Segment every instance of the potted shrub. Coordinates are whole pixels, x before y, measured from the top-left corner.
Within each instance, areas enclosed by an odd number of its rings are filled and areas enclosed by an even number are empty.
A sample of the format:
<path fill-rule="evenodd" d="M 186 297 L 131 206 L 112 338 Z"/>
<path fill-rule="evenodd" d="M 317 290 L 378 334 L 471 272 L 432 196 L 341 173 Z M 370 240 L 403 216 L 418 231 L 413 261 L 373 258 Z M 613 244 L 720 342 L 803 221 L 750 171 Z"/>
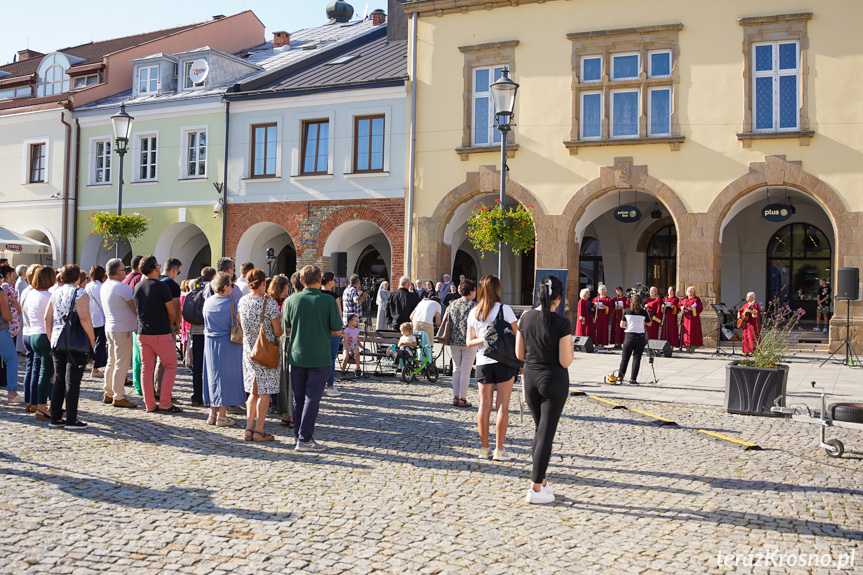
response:
<path fill-rule="evenodd" d="M 776 302 L 768 312 L 761 314 L 761 333 L 750 357 L 730 364 L 726 367 L 725 407 L 727 412 L 766 416 L 782 416 L 769 410 L 779 398 L 779 405 L 784 406 L 788 371 L 788 366 L 781 363 L 788 351 L 791 342 L 793 330 L 804 313 L 803 309 L 793 310 L 788 306 L 782 306 Z"/>
<path fill-rule="evenodd" d="M 511 208 L 504 208 L 500 203 L 500 199 L 495 199 L 495 205 L 491 208 L 481 205 L 475 205 L 468 222 L 467 234 L 472 246 L 480 252 L 480 257 L 484 258 L 486 252 L 498 253 L 498 243 L 506 244 L 516 256 L 534 248 L 535 242 L 535 229 L 532 215 L 529 210 L 532 206 L 527 207 L 521 204 Z"/>
<path fill-rule="evenodd" d="M 119 240 L 125 238 L 130 242 L 143 236 L 152 220 L 143 213 L 134 212 L 130 214 L 117 214 L 109 212 L 93 212 L 89 219 L 92 223 L 91 233 L 102 237 L 104 247 L 109 250 L 114 247 Z"/>

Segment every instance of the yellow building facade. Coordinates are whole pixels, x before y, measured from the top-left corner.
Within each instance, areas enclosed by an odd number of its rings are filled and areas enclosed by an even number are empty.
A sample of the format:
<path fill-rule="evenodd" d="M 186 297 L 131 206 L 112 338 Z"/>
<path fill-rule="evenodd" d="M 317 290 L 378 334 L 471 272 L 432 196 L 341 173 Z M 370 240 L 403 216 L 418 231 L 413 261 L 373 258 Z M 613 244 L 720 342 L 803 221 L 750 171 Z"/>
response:
<path fill-rule="evenodd" d="M 537 229 L 536 249 L 530 256 L 506 257 L 505 300 L 529 303 L 536 269 L 568 269 L 567 306 L 573 309 L 580 287 L 649 284 L 660 289 L 694 287 L 705 302 L 733 305 L 753 290 L 761 303 L 775 298 L 808 311 L 806 318 L 814 320 L 818 277 L 827 277 L 835 291 L 838 268 L 863 266 L 863 79 L 863 38 L 855 29 L 863 14 L 863 5 L 850 0 L 821 3 L 775 0 L 722 2 L 562 0 L 420 0 L 405 4 L 409 19 L 416 13 L 417 101 L 413 276 L 423 280 L 451 273 L 480 276 L 497 271 L 497 256 L 480 259 L 467 240 L 465 222 L 476 204 L 492 205 L 500 186 L 500 146 L 487 87 L 506 65 L 519 88 L 508 152 L 507 201 L 532 205 Z M 836 302 L 829 338 L 834 349 L 845 336 L 846 303 Z M 614 218 L 621 207 L 636 207 L 641 216 L 625 222 Z M 716 318 L 705 312 L 705 339 L 715 334 Z M 852 326 L 863 323 L 853 317 L 863 306 L 851 303 Z M 863 338 L 853 326 L 852 340 Z"/>

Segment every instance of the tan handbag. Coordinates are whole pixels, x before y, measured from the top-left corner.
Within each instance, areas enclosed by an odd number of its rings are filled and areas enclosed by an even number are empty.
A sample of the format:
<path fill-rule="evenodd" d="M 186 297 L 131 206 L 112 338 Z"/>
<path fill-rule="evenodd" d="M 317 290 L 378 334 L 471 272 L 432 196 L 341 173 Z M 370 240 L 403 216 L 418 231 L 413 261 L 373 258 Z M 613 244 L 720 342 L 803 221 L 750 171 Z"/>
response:
<path fill-rule="evenodd" d="M 436 341 L 444 345 L 449 345 L 451 334 L 452 323 L 449 315 L 449 311 L 445 312 L 445 313 L 435 337 Z"/>
<path fill-rule="evenodd" d="M 257 339 L 253 347 L 250 359 L 261 366 L 272 369 L 278 368 L 280 363 L 279 352 L 279 345 L 268 340 L 265 334 L 264 322 L 266 321 L 265 314 L 268 296 L 264 296 L 260 329 Z"/>
<path fill-rule="evenodd" d="M 230 302 L 231 324 L 230 341 L 237 344 L 243 344 L 243 332 L 241 324 L 237 321 L 233 298 L 232 296 Z"/>

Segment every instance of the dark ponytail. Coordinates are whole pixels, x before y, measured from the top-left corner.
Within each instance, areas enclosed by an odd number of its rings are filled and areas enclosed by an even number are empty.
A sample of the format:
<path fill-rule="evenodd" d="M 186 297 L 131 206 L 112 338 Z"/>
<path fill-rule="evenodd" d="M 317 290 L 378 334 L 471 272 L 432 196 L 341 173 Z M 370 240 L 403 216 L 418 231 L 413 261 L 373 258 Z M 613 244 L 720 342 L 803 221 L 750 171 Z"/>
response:
<path fill-rule="evenodd" d="M 539 289 L 539 298 L 541 309 L 542 318 L 544 323 L 549 324 L 551 320 L 551 305 L 554 300 L 562 296 L 563 292 L 563 283 L 557 276 L 551 275 L 547 275 L 540 280 Z M 562 300 L 560 305 L 563 305 Z"/>

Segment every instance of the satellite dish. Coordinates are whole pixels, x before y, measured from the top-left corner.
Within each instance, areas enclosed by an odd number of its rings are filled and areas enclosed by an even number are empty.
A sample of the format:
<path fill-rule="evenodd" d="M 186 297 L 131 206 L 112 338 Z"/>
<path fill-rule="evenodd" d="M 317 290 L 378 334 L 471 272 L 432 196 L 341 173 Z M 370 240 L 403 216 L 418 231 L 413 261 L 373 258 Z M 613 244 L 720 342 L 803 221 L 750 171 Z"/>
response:
<path fill-rule="evenodd" d="M 366 3 L 364 11 L 362 20 L 365 21 L 368 15 L 368 3 Z"/>
<path fill-rule="evenodd" d="M 202 59 L 198 59 L 192 62 L 189 72 L 189 79 L 194 84 L 198 84 L 204 82 L 208 75 L 209 69 L 207 60 Z"/>

